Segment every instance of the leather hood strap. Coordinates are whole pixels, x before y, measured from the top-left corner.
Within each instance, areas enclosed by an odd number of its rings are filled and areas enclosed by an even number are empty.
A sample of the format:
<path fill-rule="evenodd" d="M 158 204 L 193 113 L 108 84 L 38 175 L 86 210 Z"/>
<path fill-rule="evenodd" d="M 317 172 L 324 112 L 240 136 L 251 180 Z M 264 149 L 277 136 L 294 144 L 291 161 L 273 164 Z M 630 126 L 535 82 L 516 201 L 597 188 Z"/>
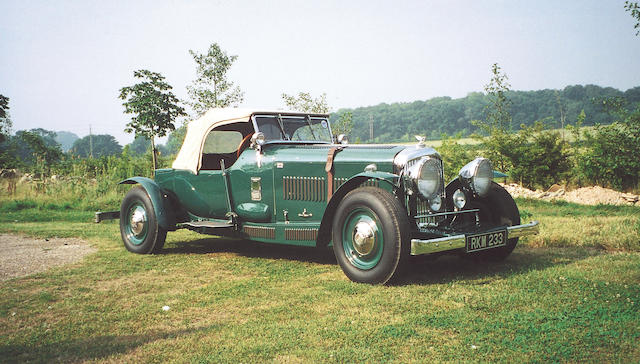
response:
<path fill-rule="evenodd" d="M 325 168 L 327 175 L 328 182 L 327 183 L 327 202 L 329 202 L 332 196 L 334 189 L 334 170 L 333 165 L 334 159 L 336 154 L 341 151 L 345 147 L 334 147 L 330 149 L 327 156 L 327 160 Z"/>

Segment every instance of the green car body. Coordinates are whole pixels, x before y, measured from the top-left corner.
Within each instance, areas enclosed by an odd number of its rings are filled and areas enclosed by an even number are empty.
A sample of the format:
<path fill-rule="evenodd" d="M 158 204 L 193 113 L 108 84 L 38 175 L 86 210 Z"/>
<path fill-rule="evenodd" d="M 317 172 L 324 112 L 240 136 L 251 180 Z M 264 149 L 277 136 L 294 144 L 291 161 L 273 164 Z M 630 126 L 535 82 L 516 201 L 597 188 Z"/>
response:
<path fill-rule="evenodd" d="M 449 252 L 490 257 L 508 256 L 520 236 L 537 233 L 537 222 L 521 226 L 514 201 L 486 176 L 488 161 L 479 159 L 462 169 L 460 177 L 445 186 L 441 157 L 437 152 L 421 143 L 410 146 L 382 145 L 356 145 L 339 143 L 331 133 L 327 115 L 281 112 L 261 112 L 232 109 L 214 109 L 189 127 L 184 144 L 172 168 L 156 170 L 154 179 L 134 177 L 121 182 L 140 185 L 126 196 L 119 213 L 122 237 L 128 249 L 138 253 L 158 252 L 168 231 L 185 228 L 208 234 L 243 238 L 261 242 L 323 248 L 333 243 L 337 259 L 346 274 L 355 282 L 384 283 L 396 275 L 409 255 Z"/>

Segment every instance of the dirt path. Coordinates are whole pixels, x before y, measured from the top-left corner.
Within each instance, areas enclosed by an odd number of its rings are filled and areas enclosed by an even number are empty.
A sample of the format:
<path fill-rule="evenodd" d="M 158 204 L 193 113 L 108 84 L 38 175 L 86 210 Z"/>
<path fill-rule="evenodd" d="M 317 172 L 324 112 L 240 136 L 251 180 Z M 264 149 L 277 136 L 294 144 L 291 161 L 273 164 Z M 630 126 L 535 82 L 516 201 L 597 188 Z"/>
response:
<path fill-rule="evenodd" d="M 88 254 L 97 251 L 92 247 L 86 242 L 79 239 L 69 238 L 36 239 L 27 237 L 5 234 L 0 234 L 0 281 L 32 274 L 42 272 L 52 267 L 59 266 L 78 261 Z"/>
<path fill-rule="evenodd" d="M 548 200 L 563 200 L 571 202 L 589 205 L 605 204 L 620 205 L 631 205 L 640 206 L 640 196 L 634 194 L 621 192 L 597 186 L 579 188 L 574 190 L 566 191 L 562 186 L 554 185 L 546 191 L 537 190 L 533 191 L 516 184 L 500 184 L 514 197 L 521 197 Z"/>

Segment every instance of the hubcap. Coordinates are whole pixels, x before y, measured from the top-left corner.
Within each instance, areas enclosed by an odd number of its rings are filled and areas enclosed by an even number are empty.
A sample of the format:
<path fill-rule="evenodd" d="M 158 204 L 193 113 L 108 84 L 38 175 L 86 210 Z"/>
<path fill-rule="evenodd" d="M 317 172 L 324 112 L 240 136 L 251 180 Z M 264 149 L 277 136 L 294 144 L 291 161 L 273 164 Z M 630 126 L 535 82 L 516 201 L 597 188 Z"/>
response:
<path fill-rule="evenodd" d="M 356 224 L 353 235 L 354 248 L 356 252 L 360 255 L 368 255 L 372 251 L 375 244 L 375 238 L 374 229 L 370 222 L 361 221 Z"/>
<path fill-rule="evenodd" d="M 144 209 L 140 206 L 136 206 L 131 216 L 131 229 L 133 233 L 137 236 L 143 232 L 146 221 L 146 213 Z"/>
<path fill-rule="evenodd" d="M 146 210 L 140 202 L 135 202 L 128 210 L 128 214 L 123 219 L 126 225 L 125 229 L 127 238 L 131 244 L 136 245 L 142 244 L 147 236 L 148 232 L 148 219 Z"/>
<path fill-rule="evenodd" d="M 368 208 L 364 207 L 358 207 L 350 212 L 345 219 L 342 230 L 342 246 L 347 259 L 356 267 L 363 270 L 370 270 L 377 266 L 381 259 L 384 245 L 382 229 L 378 218 L 374 212 Z"/>

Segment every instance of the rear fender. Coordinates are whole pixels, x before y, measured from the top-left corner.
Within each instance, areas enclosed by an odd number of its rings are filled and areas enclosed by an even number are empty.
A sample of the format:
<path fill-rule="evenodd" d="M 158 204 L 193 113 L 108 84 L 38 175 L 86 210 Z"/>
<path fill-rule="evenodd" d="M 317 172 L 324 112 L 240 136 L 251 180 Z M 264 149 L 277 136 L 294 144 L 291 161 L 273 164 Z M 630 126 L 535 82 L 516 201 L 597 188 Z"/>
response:
<path fill-rule="evenodd" d="M 397 186 L 399 179 L 398 175 L 386 172 L 376 171 L 370 171 L 356 174 L 340 186 L 332 196 L 328 204 L 323 217 L 321 223 L 316 244 L 318 247 L 327 246 L 331 239 L 331 229 L 334 213 L 340 202 L 348 192 L 353 190 L 361 185 L 369 179 L 374 179 L 380 182 L 381 186 L 383 183 L 387 189 L 392 190 Z"/>
<path fill-rule="evenodd" d="M 172 204 L 168 192 L 164 191 L 156 182 L 149 178 L 143 177 L 131 177 L 120 182 L 117 184 L 140 184 L 145 190 L 151 199 L 156 217 L 158 221 L 159 226 L 167 230 L 175 230 L 176 218 Z"/>

